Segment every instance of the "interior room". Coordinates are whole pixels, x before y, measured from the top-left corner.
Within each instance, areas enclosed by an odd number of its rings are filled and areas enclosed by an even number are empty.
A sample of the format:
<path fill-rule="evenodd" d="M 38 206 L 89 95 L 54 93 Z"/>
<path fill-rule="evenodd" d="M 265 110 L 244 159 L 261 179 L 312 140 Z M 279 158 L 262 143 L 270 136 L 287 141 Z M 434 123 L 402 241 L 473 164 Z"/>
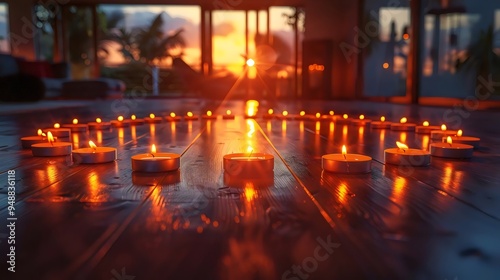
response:
<path fill-rule="evenodd" d="M 38 0 L 0 0 L 0 262 L 0 279 L 264 279 L 496 279 L 500 277 L 500 203 L 500 139 L 500 2 L 485 0 L 254 0 Z"/>

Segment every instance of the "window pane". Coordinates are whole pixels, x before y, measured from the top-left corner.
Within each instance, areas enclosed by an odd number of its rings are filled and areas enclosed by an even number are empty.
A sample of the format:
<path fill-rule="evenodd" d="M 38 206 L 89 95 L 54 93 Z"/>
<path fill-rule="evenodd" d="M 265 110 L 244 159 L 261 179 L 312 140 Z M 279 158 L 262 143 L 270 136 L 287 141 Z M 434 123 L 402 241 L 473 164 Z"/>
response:
<path fill-rule="evenodd" d="M 8 5 L 5 3 L 0 3 L 0 52 L 9 53 L 10 53 L 10 45 L 9 38 L 8 33 L 9 35 L 8 12 Z"/>
<path fill-rule="evenodd" d="M 215 71 L 230 71 L 230 72 L 238 75 L 242 73 L 245 65 L 245 45 L 246 41 L 245 36 L 245 11 L 220 11 L 218 10 L 213 12 L 213 17 L 212 21 L 213 27 L 213 66 Z"/>

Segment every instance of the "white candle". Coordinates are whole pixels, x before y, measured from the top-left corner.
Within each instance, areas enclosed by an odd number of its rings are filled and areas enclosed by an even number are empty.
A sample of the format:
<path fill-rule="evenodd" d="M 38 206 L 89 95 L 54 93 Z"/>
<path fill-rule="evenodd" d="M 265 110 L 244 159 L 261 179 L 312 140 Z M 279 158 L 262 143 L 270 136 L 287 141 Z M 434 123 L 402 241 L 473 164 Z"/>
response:
<path fill-rule="evenodd" d="M 163 119 L 162 117 L 158 117 L 154 115 L 156 114 L 151 113 L 148 118 L 145 118 L 144 121 L 148 123 L 160 123 L 164 120 Z"/>
<path fill-rule="evenodd" d="M 373 121 L 371 124 L 371 128 L 376 129 L 386 129 L 390 128 L 392 123 L 391 122 L 387 122 L 385 116 L 381 116 L 380 121 Z"/>
<path fill-rule="evenodd" d="M 223 167 L 225 172 L 232 176 L 248 178 L 254 178 L 266 173 L 267 172 L 272 172 L 274 168 L 274 156 L 270 154 L 264 153 L 234 153 L 230 154 L 224 155 L 223 160 Z"/>
<path fill-rule="evenodd" d="M 191 111 L 187 112 L 185 117 L 183 118 L 186 120 L 198 120 L 199 117 L 191 112 L 189 112 Z"/>
<path fill-rule="evenodd" d="M 172 122 L 180 121 L 181 119 L 181 117 L 176 115 L 174 112 L 171 112 L 170 115 L 165 117 L 167 121 Z"/>
<path fill-rule="evenodd" d="M 89 148 L 82 148 L 73 150 L 73 160 L 78 163 L 90 164 L 101 163 L 111 162 L 117 159 L 117 152 L 115 148 L 109 147 L 98 147 L 91 141 L 89 141 Z"/>
<path fill-rule="evenodd" d="M 371 172 L 371 164 L 372 158 L 368 156 L 357 154 L 348 154 L 345 145 L 342 145 L 342 154 L 327 154 L 322 156 L 322 166 L 323 170 L 331 172 L 340 173 L 349 173 L 353 174 L 358 173 L 367 173 Z"/>
<path fill-rule="evenodd" d="M 180 166 L 180 155 L 173 153 L 157 153 L 155 144 L 153 144 L 151 149 L 151 153 L 147 154 L 140 154 L 132 156 L 131 160 L 132 164 L 132 170 L 140 172 L 165 172 L 178 170 Z"/>
<path fill-rule="evenodd" d="M 476 137 L 467 136 L 463 136 L 463 132 L 462 130 L 458 130 L 456 136 L 451 136 L 453 143 L 458 143 L 470 145 L 474 147 L 474 149 L 478 149 L 480 146 L 480 138 Z M 443 139 L 444 142 L 446 140 L 444 136 Z"/>
<path fill-rule="evenodd" d="M 47 142 L 43 143 L 33 144 L 31 147 L 33 156 L 47 157 L 50 156 L 61 156 L 70 155 L 72 150 L 72 144 L 68 142 L 54 142 L 53 134 L 49 131 L 47 134 Z"/>
<path fill-rule="evenodd" d="M 399 148 L 392 148 L 384 150 L 384 162 L 387 164 L 401 165 L 420 166 L 427 166 L 431 163 L 431 158 L 430 154 L 426 151 L 418 149 L 409 149 L 408 146 L 400 142 L 396 142 L 398 147 Z"/>
<path fill-rule="evenodd" d="M 73 119 L 72 124 L 63 124 L 62 128 L 68 128 L 73 132 L 85 132 L 88 130 L 88 126 L 85 124 L 79 124 L 79 122 L 77 118 Z"/>
<path fill-rule="evenodd" d="M 71 130 L 68 128 L 61 128 L 59 123 L 55 123 L 53 127 L 51 128 L 47 128 L 42 130 L 46 132 L 50 131 L 52 133 L 53 137 L 62 138 L 70 138 L 71 134 Z"/>
<path fill-rule="evenodd" d="M 443 137 L 451 136 L 455 136 L 457 133 L 457 131 L 455 130 L 448 130 L 446 125 L 442 124 L 444 125 L 441 125 L 441 129 L 439 130 L 435 130 L 431 131 L 431 139 L 433 140 L 437 140 L 442 141 Z"/>
<path fill-rule="evenodd" d="M 130 126 L 130 120 L 125 120 L 123 116 L 121 116 L 117 117 L 117 120 L 115 120 L 111 121 L 111 125 L 115 127 L 126 127 Z"/>
<path fill-rule="evenodd" d="M 89 129 L 94 130 L 106 130 L 110 128 L 111 126 L 110 122 L 103 122 L 101 118 L 96 118 L 96 121 L 94 122 L 89 122 L 88 125 Z"/>
<path fill-rule="evenodd" d="M 371 124 L 373 122 L 369 119 L 366 119 L 364 115 L 360 115 L 358 119 L 352 119 L 351 122 L 352 125 L 361 126 L 366 126 Z"/>
<path fill-rule="evenodd" d="M 451 136 L 448 136 L 446 143 L 434 143 L 430 145 L 430 149 L 432 156 L 447 158 L 458 158 L 456 159 L 465 158 L 471 158 L 473 154 L 473 146 L 465 144 L 453 143 Z"/>
<path fill-rule="evenodd" d="M 406 122 L 408 121 L 406 117 L 402 117 L 404 118 L 401 118 L 399 123 L 392 123 L 391 126 L 391 130 L 398 131 L 414 131 L 416 127 L 416 124 Z"/>
<path fill-rule="evenodd" d="M 40 128 L 37 132 L 38 135 L 36 136 L 32 136 L 22 137 L 21 140 L 22 145 L 23 149 L 30 149 L 31 147 L 31 145 L 39 143 L 45 143 L 47 140 L 45 135 Z"/>
<path fill-rule="evenodd" d="M 421 134 L 429 134 L 433 131 L 435 130 L 439 130 L 441 128 L 438 126 L 430 126 L 429 122 L 425 120 L 421 126 L 416 126 L 415 132 Z"/>

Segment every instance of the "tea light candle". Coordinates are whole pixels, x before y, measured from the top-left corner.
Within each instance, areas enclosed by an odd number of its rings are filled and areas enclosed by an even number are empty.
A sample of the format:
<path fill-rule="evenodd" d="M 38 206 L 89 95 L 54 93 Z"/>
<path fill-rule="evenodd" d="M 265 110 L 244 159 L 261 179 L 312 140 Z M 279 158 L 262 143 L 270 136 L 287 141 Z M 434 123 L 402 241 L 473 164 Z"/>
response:
<path fill-rule="evenodd" d="M 118 118 L 117 116 L 117 120 L 113 120 L 111 121 L 111 125 L 114 127 L 126 127 L 130 126 L 130 120 L 125 120 L 123 116 L 119 116 Z"/>
<path fill-rule="evenodd" d="M 348 115 L 349 114 L 343 114 L 341 118 L 337 118 L 336 121 L 337 123 L 342 124 L 348 124 L 352 121 L 351 120 Z"/>
<path fill-rule="evenodd" d="M 33 156 L 47 157 L 48 156 L 61 156 L 70 155 L 72 150 L 72 144 L 68 142 L 54 142 L 54 138 L 50 130 L 47 134 L 47 142 L 34 144 L 31 147 Z"/>
<path fill-rule="evenodd" d="M 266 119 L 271 119 L 275 117 L 274 114 L 274 110 L 272 109 L 268 109 L 267 114 L 264 114 L 263 118 Z"/>
<path fill-rule="evenodd" d="M 411 166 L 427 166 L 431 163 L 431 158 L 430 153 L 423 150 L 417 149 L 409 149 L 407 145 L 397 141 L 396 143 L 399 148 L 392 148 L 384 150 L 384 162 L 387 164 Z"/>
<path fill-rule="evenodd" d="M 470 145 L 474 147 L 474 149 L 478 149 L 480 145 L 480 138 L 468 136 L 463 136 L 463 132 L 462 130 L 458 130 L 456 136 L 451 136 L 451 138 L 453 143 L 458 143 Z M 447 139 L 443 138 L 443 141 Z"/>
<path fill-rule="evenodd" d="M 348 154 L 345 145 L 342 145 L 342 154 L 327 154 L 322 156 L 322 166 L 323 170 L 331 172 L 342 173 L 348 173 L 352 174 L 359 173 L 367 173 L 371 172 L 371 164 L 372 158 L 368 156 L 357 154 Z"/>
<path fill-rule="evenodd" d="M 44 143 L 47 141 L 46 136 L 42 131 L 41 129 L 38 129 L 37 134 L 39 135 L 35 136 L 31 136 L 23 137 L 21 138 L 22 148 L 25 149 L 30 149 L 31 147 L 31 145 L 39 143 Z"/>
<path fill-rule="evenodd" d="M 330 110 L 328 115 L 323 115 L 322 118 L 327 121 L 333 121 L 339 116 L 334 115 L 334 111 L 332 110 Z"/>
<path fill-rule="evenodd" d="M 387 122 L 385 116 L 381 116 L 380 121 L 373 121 L 371 124 L 371 128 L 376 129 L 386 129 L 390 128 L 392 123 L 391 122 Z"/>
<path fill-rule="evenodd" d="M 231 110 L 226 110 L 226 114 L 224 116 L 223 114 L 223 119 L 233 119 L 236 117 L 232 114 Z"/>
<path fill-rule="evenodd" d="M 132 170 L 140 172 L 163 172 L 174 171 L 180 168 L 180 155 L 173 153 L 157 153 L 155 144 L 153 144 L 151 149 L 151 153 L 147 154 L 140 154 L 132 156 L 131 160 L 132 164 Z"/>
<path fill-rule="evenodd" d="M 414 131 L 416 127 L 416 124 L 406 122 L 408 121 L 406 117 L 402 117 L 404 118 L 401 118 L 399 123 L 392 123 L 391 126 L 391 130 L 398 131 Z"/>
<path fill-rule="evenodd" d="M 89 122 L 88 125 L 89 129 L 92 130 L 105 130 L 110 128 L 111 124 L 108 122 L 102 122 L 102 119 L 97 117 L 95 122 Z"/>
<path fill-rule="evenodd" d="M 167 115 L 166 117 L 165 117 L 167 121 L 172 122 L 181 121 L 181 117 L 176 115 L 174 112 L 171 112 L 168 117 Z"/>
<path fill-rule="evenodd" d="M 431 139 L 433 140 L 437 140 L 442 141 L 443 137 L 451 136 L 455 136 L 457 133 L 457 131 L 455 130 L 447 130 L 447 126 L 444 124 L 442 125 L 441 126 L 441 130 L 437 130 L 431 131 Z"/>
<path fill-rule="evenodd" d="M 198 120 L 198 116 L 193 114 L 193 113 L 189 111 L 190 112 L 187 112 L 185 117 L 183 118 L 186 120 Z"/>
<path fill-rule="evenodd" d="M 224 155 L 223 160 L 223 167 L 225 172 L 232 176 L 249 177 L 257 177 L 267 172 L 272 172 L 274 168 L 274 156 L 270 154 L 264 153 L 235 153 Z"/>
<path fill-rule="evenodd" d="M 433 156 L 447 158 L 471 158 L 473 154 L 473 146 L 465 144 L 457 143 L 453 143 L 451 136 L 448 136 L 446 142 L 447 143 L 432 143 L 430 146 L 431 155 Z"/>
<path fill-rule="evenodd" d="M 300 111 L 298 115 L 294 118 L 297 120 L 306 120 L 310 119 L 310 116 L 307 115 L 305 111 L 301 110 L 303 111 Z"/>
<path fill-rule="evenodd" d="M 87 164 L 91 164 L 111 162 L 116 160 L 117 156 L 117 152 L 115 148 L 109 147 L 97 147 L 93 141 L 89 141 L 89 148 L 82 148 L 73 150 L 73 158 L 75 162 Z"/>
<path fill-rule="evenodd" d="M 140 118 L 137 118 L 136 115 L 131 115 L 130 120 L 130 124 L 133 125 L 143 125 L 145 123 L 144 119 Z"/>
<path fill-rule="evenodd" d="M 148 123 L 160 123 L 164 120 L 163 119 L 162 117 L 156 117 L 155 114 L 151 113 L 148 118 L 145 118 L 144 121 Z"/>
<path fill-rule="evenodd" d="M 59 123 L 55 123 L 53 127 L 54 128 L 48 128 L 43 130 L 45 131 L 49 131 L 52 133 L 53 137 L 62 138 L 70 138 L 71 134 L 71 130 L 68 128 L 61 128 Z"/>
<path fill-rule="evenodd" d="M 430 126 L 428 121 L 424 121 L 422 125 L 420 126 L 416 126 L 415 132 L 419 134 L 429 134 L 433 131 L 435 130 L 439 130 L 441 128 L 438 126 Z"/>
<path fill-rule="evenodd" d="M 277 118 L 279 119 L 286 120 L 295 118 L 291 115 L 289 113 L 287 110 L 283 110 L 285 111 L 282 111 L 281 115 L 278 115 Z M 297 117 L 298 119 L 298 116 Z"/>
<path fill-rule="evenodd" d="M 213 114 L 213 112 L 209 110 L 201 117 L 204 119 L 217 119 L 217 116 Z"/>
<path fill-rule="evenodd" d="M 354 125 L 361 126 L 365 126 L 370 125 L 372 121 L 368 119 L 366 119 L 364 115 L 360 115 L 358 119 L 355 119 L 351 120 L 351 124 Z"/>
<path fill-rule="evenodd" d="M 72 120 L 72 124 L 65 124 L 64 123 L 63 128 L 68 128 L 73 132 L 85 132 L 88 130 L 88 126 L 85 124 L 79 124 L 78 118 L 77 120 L 76 118 Z"/>

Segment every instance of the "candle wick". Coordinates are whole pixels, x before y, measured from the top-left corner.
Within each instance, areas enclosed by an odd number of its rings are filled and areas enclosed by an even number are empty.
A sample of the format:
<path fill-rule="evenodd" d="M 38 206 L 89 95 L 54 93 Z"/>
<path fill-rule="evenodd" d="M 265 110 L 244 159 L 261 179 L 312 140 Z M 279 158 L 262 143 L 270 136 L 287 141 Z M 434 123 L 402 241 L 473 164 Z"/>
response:
<path fill-rule="evenodd" d="M 150 153 L 153 158 L 155 157 L 153 153 Z"/>
<path fill-rule="evenodd" d="M 404 149 L 402 149 L 405 154 L 406 150 Z"/>
<path fill-rule="evenodd" d="M 346 160 L 346 154 L 343 154 L 344 159 Z"/>
<path fill-rule="evenodd" d="M 94 146 L 93 150 L 93 153 L 96 153 L 96 148 Z"/>
<path fill-rule="evenodd" d="M 252 149 L 248 157 L 252 157 L 251 156 L 253 152 L 253 149 Z"/>

